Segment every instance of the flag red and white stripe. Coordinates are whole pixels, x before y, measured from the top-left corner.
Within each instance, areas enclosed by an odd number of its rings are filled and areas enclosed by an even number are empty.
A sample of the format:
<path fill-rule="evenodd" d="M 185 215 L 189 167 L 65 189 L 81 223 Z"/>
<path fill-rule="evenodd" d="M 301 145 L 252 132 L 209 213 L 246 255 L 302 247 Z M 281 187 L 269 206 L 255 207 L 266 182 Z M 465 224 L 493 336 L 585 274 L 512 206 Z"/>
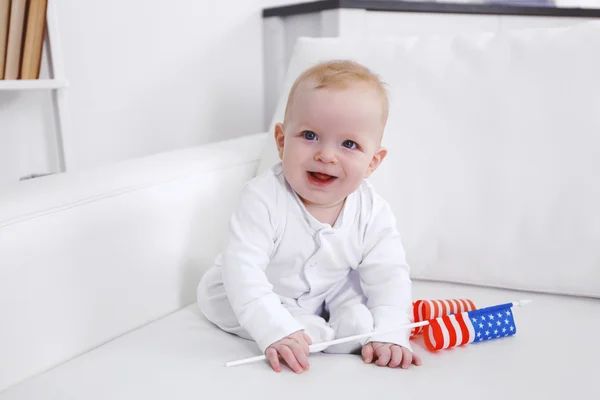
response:
<path fill-rule="evenodd" d="M 472 342 L 475 337 L 473 326 L 464 320 L 468 317 L 466 313 L 457 313 L 459 314 L 448 315 L 432 320 L 425 332 L 427 336 L 425 342 L 432 344 L 428 348 L 431 350 L 438 350 L 466 344 Z"/>
<path fill-rule="evenodd" d="M 473 302 L 469 299 L 462 299 L 425 300 L 419 300 L 413 303 L 413 312 L 414 322 L 418 322 L 435 319 L 440 317 L 463 312 L 475 310 L 476 308 Z M 423 331 L 423 327 L 418 327 L 411 332 L 411 336 L 417 335 Z"/>

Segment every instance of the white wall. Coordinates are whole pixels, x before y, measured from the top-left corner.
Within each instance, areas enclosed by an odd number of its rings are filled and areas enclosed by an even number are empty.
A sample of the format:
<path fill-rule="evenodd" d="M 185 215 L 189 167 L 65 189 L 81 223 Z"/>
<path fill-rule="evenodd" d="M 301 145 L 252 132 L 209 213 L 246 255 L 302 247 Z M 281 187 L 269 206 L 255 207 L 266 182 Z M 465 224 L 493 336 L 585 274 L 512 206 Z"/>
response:
<path fill-rule="evenodd" d="M 600 0 L 554 0 L 554 4 L 559 7 L 563 7 L 584 8 L 600 8 Z"/>
<path fill-rule="evenodd" d="M 292 0 L 102 0 L 54 0 L 57 6 L 61 40 L 70 87 L 68 91 L 73 137 L 74 161 L 76 168 L 87 168 L 102 164 L 256 132 L 263 131 L 262 21 L 261 12 L 263 7 L 296 2 Z M 0 91 L 0 185 L 16 182 L 24 175 L 56 171 L 59 167 L 56 161 L 51 98 L 49 92 L 12 92 Z"/>

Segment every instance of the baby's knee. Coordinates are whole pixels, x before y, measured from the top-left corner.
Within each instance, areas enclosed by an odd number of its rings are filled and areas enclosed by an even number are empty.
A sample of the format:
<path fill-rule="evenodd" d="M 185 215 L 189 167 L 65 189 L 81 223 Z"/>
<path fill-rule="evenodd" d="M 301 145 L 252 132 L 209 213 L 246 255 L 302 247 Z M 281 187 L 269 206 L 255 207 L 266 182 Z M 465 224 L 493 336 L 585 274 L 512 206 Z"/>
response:
<path fill-rule="evenodd" d="M 284 306 L 294 319 L 300 323 L 304 328 L 305 333 L 310 337 L 313 343 L 318 343 L 331 340 L 334 338 L 335 333 L 333 329 L 329 326 L 324 318 L 317 314 L 309 312 L 301 308 L 284 304 Z"/>
<path fill-rule="evenodd" d="M 312 316 L 305 316 L 302 318 L 295 318 L 305 327 L 305 331 L 311 339 L 313 343 L 319 343 L 332 340 L 335 336 L 335 332 L 327 323 L 322 317 L 316 315 Z"/>
<path fill-rule="evenodd" d="M 367 307 L 363 304 L 355 304 L 342 307 L 333 314 L 329 324 L 335 331 L 335 338 L 342 338 L 372 332 L 374 324 L 372 316 Z M 324 350 L 327 353 L 337 353 L 348 354 L 360 352 L 365 339 L 362 339 L 331 346 Z"/>
<path fill-rule="evenodd" d="M 230 324 L 235 323 L 232 319 L 234 316 L 221 279 L 220 272 L 217 268 L 213 268 L 205 273 L 199 283 L 197 289 L 197 304 L 200 310 L 207 319 L 217 325 Z"/>
<path fill-rule="evenodd" d="M 333 322 L 337 327 L 344 330 L 354 332 L 350 334 L 357 334 L 366 333 L 373 330 L 374 323 L 371 312 L 369 310 L 364 304 L 354 304 L 341 308 Z"/>
<path fill-rule="evenodd" d="M 374 328 L 374 321 L 371 313 L 367 307 L 363 304 L 351 304 L 353 305 L 344 306 L 335 313 L 330 320 L 330 326 L 335 330 L 336 338 L 346 337 L 365 333 L 372 332 Z"/>

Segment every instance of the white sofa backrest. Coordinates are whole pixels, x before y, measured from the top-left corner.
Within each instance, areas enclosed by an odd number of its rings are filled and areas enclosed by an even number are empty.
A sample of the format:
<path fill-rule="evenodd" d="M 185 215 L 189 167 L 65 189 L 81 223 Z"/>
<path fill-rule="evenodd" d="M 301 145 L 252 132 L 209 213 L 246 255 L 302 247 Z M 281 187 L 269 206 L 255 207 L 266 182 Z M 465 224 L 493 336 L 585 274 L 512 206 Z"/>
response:
<path fill-rule="evenodd" d="M 204 269 L 213 262 L 224 237 L 228 218 L 244 183 L 254 175 L 265 135 L 255 135 L 247 138 L 150 156 L 83 172 L 55 175 L 23 182 L 11 188 L 0 189 L 0 392 L 6 388 L 195 301 L 196 286 Z"/>
<path fill-rule="evenodd" d="M 569 28 L 535 29 L 502 33 L 477 33 L 447 36 L 429 36 L 395 39 L 302 38 L 297 43 L 259 168 L 259 173 L 277 160 L 272 131 L 275 122 L 281 121 L 290 87 L 299 72 L 320 61 L 335 58 L 350 58 L 363 63 L 381 75 L 390 86 L 391 112 L 384 139 L 389 155 L 370 180 L 392 206 L 397 218 L 414 278 L 460 282 L 520 289 L 600 297 L 600 23 L 592 22 Z"/>

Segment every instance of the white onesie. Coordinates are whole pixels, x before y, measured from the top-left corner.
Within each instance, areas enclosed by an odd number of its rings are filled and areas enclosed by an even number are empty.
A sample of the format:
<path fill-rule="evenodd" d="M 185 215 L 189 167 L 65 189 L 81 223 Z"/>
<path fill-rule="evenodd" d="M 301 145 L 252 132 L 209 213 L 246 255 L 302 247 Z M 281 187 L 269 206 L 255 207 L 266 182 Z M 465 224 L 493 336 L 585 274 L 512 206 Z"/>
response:
<path fill-rule="evenodd" d="M 198 287 L 198 304 L 204 315 L 221 329 L 255 341 L 263 353 L 271 344 L 303 328 L 315 343 L 349 335 L 387 329 L 411 322 L 412 308 L 411 282 L 403 248 L 394 217 L 388 205 L 366 181 L 348 197 L 334 226 L 317 221 L 306 209 L 298 196 L 285 181 L 282 166 L 278 163 L 246 184 L 241 194 L 239 205 L 231 217 L 226 248 L 217 258 L 214 266 L 205 273 Z M 409 342 L 410 329 L 384 335 L 374 335 L 361 343 L 373 341 L 391 342 L 411 349 Z M 353 348 L 340 346 L 328 350 L 332 352 L 351 352 L 356 350 L 356 343 Z M 321 315 L 329 315 L 327 322 Z"/>

